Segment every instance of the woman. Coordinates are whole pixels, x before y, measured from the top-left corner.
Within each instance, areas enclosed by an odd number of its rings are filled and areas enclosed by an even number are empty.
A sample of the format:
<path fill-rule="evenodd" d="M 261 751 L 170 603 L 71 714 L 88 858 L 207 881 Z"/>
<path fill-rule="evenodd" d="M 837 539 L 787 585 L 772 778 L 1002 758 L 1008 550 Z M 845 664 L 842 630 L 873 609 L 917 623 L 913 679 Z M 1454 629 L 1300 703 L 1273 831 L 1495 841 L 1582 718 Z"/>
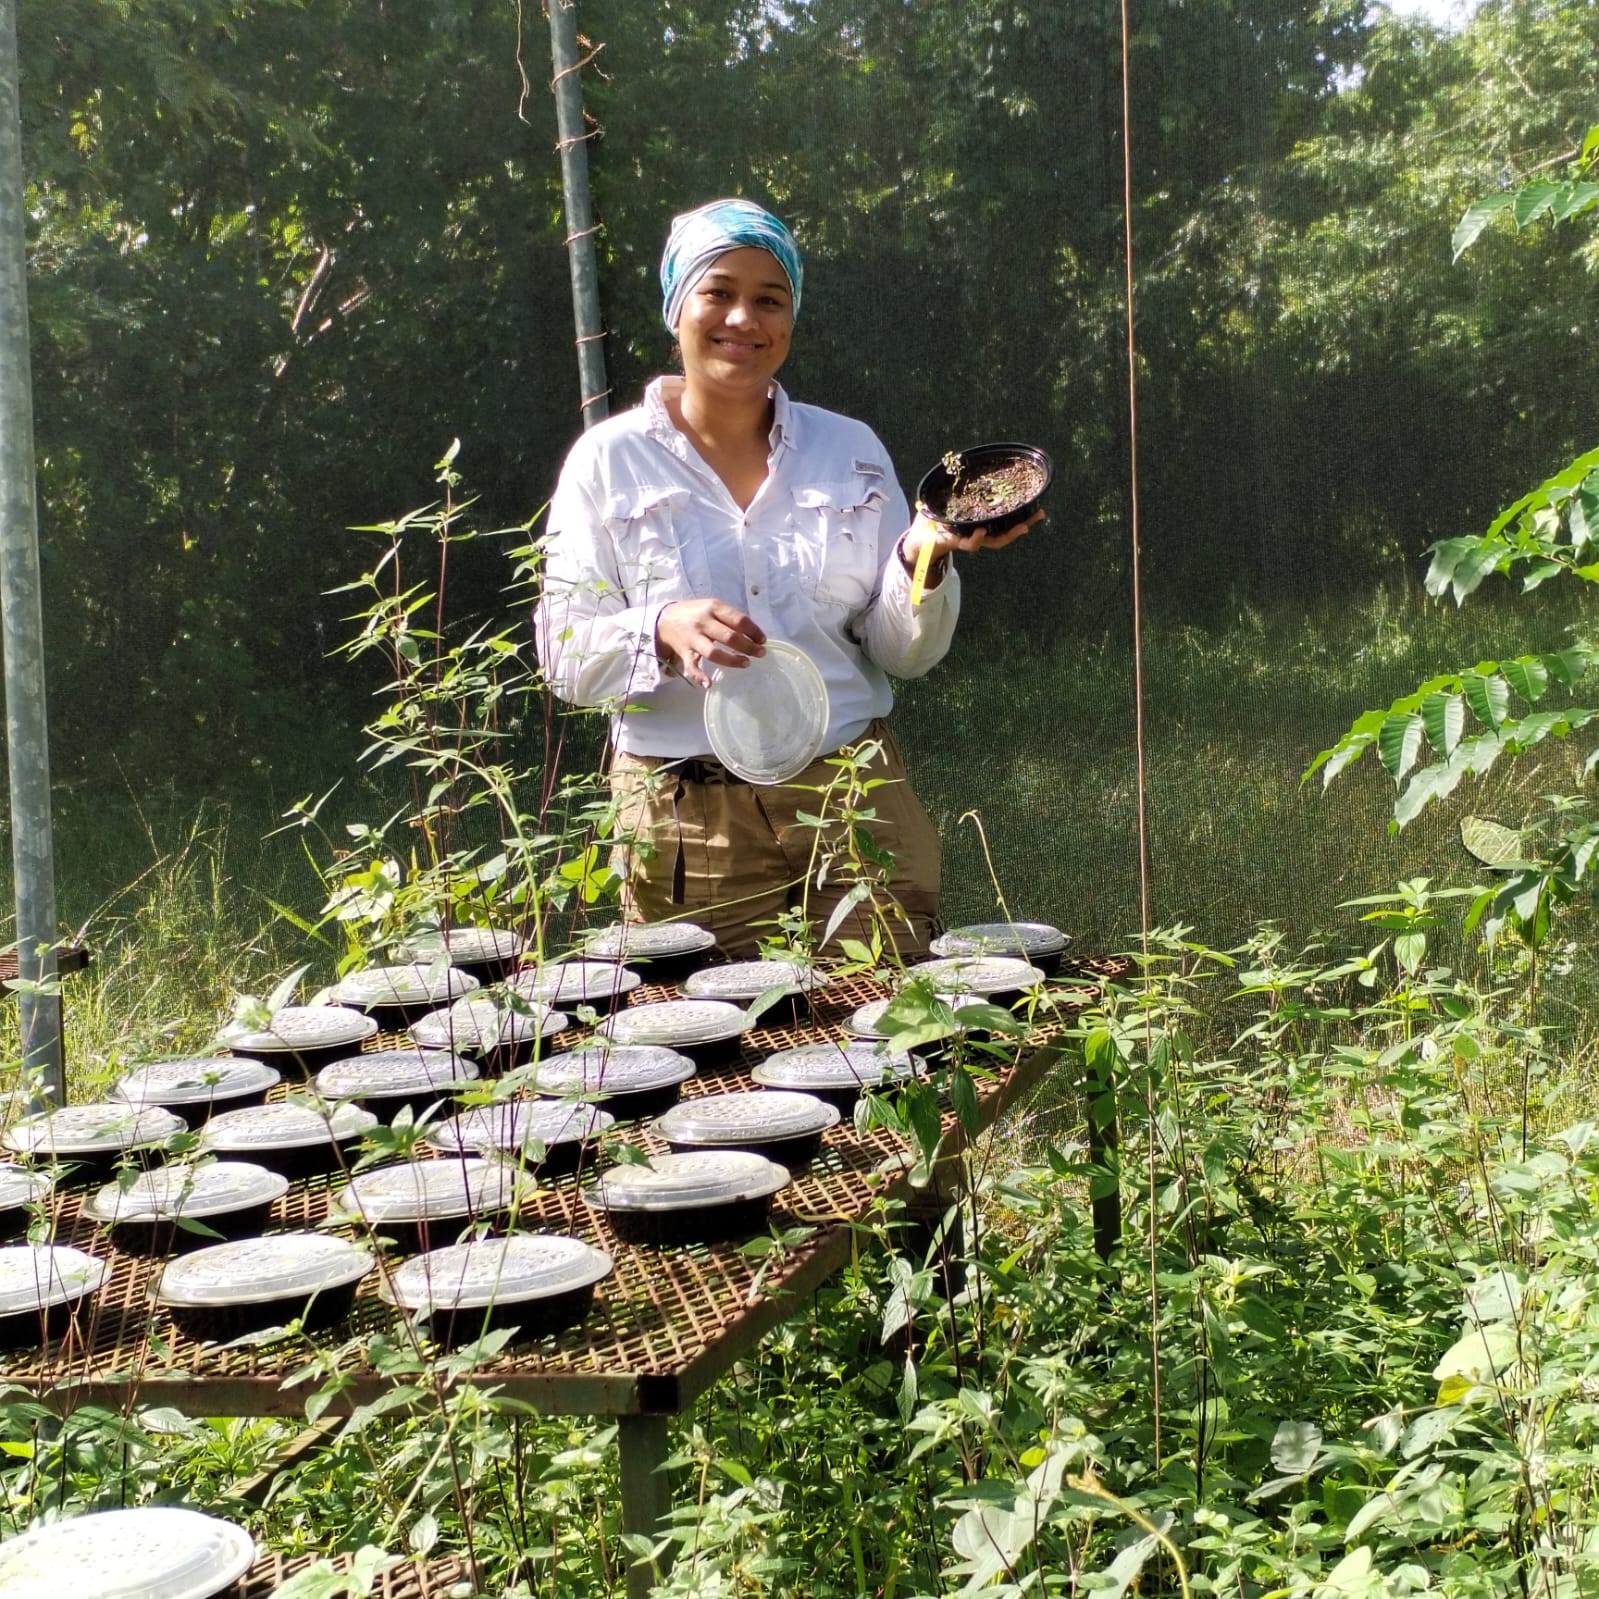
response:
<path fill-rule="evenodd" d="M 798 817 L 821 809 L 817 790 L 839 776 L 824 757 L 784 787 L 749 786 L 709 756 L 702 699 L 714 669 L 740 670 L 774 638 L 801 648 L 820 669 L 831 696 L 825 752 L 869 741 L 880 746 L 867 776 L 888 781 L 868 793 L 872 845 L 894 858 L 875 897 L 900 956 L 917 957 L 938 925 L 939 837 L 908 783 L 898 749 L 883 720 L 893 703 L 888 676 L 919 677 L 945 656 L 959 611 L 959 580 L 949 554 L 984 546 L 983 532 L 963 537 L 919 514 L 913 521 L 883 445 L 866 425 L 790 400 L 774 379 L 787 354 L 802 295 L 802 264 L 794 238 L 779 220 L 751 202 L 726 198 L 676 218 L 661 264 L 664 320 L 680 346 L 684 375 L 652 381 L 641 406 L 594 427 L 571 449 L 550 505 L 543 593 L 536 618 L 540 653 L 556 694 L 578 704 L 612 708 L 612 787 L 619 799 L 627 917 L 650 922 L 684 914 L 712 929 L 729 955 L 752 954 L 786 911 L 801 909 L 819 935 L 850 885 L 847 874 L 819 869 L 818 830 Z M 920 603 L 911 604 L 912 570 L 926 545 L 933 554 Z M 838 936 L 869 937 L 870 915 L 856 907 Z M 997 548 L 1025 532 L 1029 522 L 988 542 Z"/>

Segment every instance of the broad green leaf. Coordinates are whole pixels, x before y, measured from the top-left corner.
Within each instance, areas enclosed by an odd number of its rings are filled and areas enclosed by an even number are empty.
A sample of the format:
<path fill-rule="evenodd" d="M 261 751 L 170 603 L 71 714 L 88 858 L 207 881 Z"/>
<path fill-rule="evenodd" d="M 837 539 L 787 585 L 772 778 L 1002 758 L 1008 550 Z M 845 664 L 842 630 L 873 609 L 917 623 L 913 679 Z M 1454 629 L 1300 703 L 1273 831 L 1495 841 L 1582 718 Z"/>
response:
<path fill-rule="evenodd" d="M 1460 835 L 1463 846 L 1477 860 L 1490 867 L 1503 868 L 1522 859 L 1521 835 L 1515 830 L 1489 819 L 1475 816 L 1466 816 L 1460 822 Z"/>
<path fill-rule="evenodd" d="M 1514 196 L 1513 217 L 1518 228 L 1525 227 L 1549 210 L 1562 186 L 1554 181 L 1536 180 L 1525 184 Z"/>
<path fill-rule="evenodd" d="M 1495 215 L 1511 207 L 1515 197 L 1509 193 L 1496 193 L 1475 201 L 1466 211 L 1454 230 L 1451 241 L 1452 258 L 1455 262 L 1475 242 Z"/>
<path fill-rule="evenodd" d="M 1491 728 L 1497 729 L 1508 711 L 1510 700 L 1509 685 L 1499 675 L 1484 675 L 1480 672 L 1474 671 L 1462 675 L 1462 692 L 1476 719 Z"/>
<path fill-rule="evenodd" d="M 1461 737 L 1464 726 L 1465 707 L 1460 695 L 1435 693 L 1428 696 L 1421 704 L 1420 713 L 1428 741 L 1437 753 L 1447 758 L 1452 754 Z"/>
<path fill-rule="evenodd" d="M 1427 941 L 1425 932 L 1414 931 L 1397 935 L 1393 941 L 1396 958 L 1402 970 L 1413 975 L 1420 967 L 1425 955 Z"/>
<path fill-rule="evenodd" d="M 1550 208 L 1551 219 L 1557 222 L 1566 220 L 1599 204 L 1599 183 L 1589 182 L 1573 182 L 1560 185 Z"/>
<path fill-rule="evenodd" d="M 1326 1576 L 1315 1591 L 1318 1597 L 1356 1593 L 1364 1590 L 1371 1572 L 1372 1552 L 1368 1546 L 1360 1546 L 1341 1559 Z"/>
<path fill-rule="evenodd" d="M 1502 672 L 1505 679 L 1519 696 L 1530 705 L 1537 702 L 1549 687 L 1549 672 L 1536 655 L 1514 659 L 1503 664 Z"/>
<path fill-rule="evenodd" d="M 1280 1423 L 1274 1435 L 1271 1446 L 1271 1459 L 1274 1469 L 1285 1474 L 1304 1474 L 1310 1470 L 1319 1453 L 1323 1437 L 1321 1429 L 1315 1423 L 1299 1420 L 1288 1420 Z"/>
<path fill-rule="evenodd" d="M 1515 1366 L 1517 1359 L 1517 1335 L 1514 1326 L 1495 1324 L 1482 1328 L 1474 1328 L 1455 1342 L 1434 1367 L 1432 1374 L 1440 1383 L 1451 1377 L 1464 1377 L 1486 1384 L 1494 1383 Z"/>
<path fill-rule="evenodd" d="M 1424 733 L 1422 718 L 1414 713 L 1391 714 L 1384 722 L 1377 738 L 1379 756 L 1384 766 L 1396 782 L 1402 779 L 1414 764 L 1421 751 Z"/>

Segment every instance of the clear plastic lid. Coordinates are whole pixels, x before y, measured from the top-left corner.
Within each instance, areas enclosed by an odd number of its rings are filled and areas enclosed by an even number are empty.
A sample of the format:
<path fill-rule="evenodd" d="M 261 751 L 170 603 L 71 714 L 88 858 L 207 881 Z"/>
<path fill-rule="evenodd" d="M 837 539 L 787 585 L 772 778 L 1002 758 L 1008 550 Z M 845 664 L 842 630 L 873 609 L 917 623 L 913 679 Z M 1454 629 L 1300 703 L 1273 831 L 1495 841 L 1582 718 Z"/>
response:
<path fill-rule="evenodd" d="M 951 930 L 931 941 L 929 949 L 935 957 L 955 957 L 981 955 L 1016 955 L 1024 957 L 1049 956 L 1063 951 L 1071 941 L 1069 936 L 1052 925 L 1034 922 L 991 922 L 974 924 Z"/>
<path fill-rule="evenodd" d="M 786 993 L 812 993 L 821 982 L 814 968 L 808 965 L 777 960 L 753 960 L 706 967 L 688 977 L 681 986 L 681 992 L 690 999 L 721 999 L 747 1005 L 769 989 L 781 989 Z"/>
<path fill-rule="evenodd" d="M 0 1247 L 0 1316 L 23 1314 L 74 1301 L 98 1289 L 109 1272 L 108 1264 L 76 1248 L 62 1245 L 22 1245 Z"/>
<path fill-rule="evenodd" d="M 957 956 L 922 962 L 907 968 L 906 977 L 929 979 L 939 991 L 960 995 L 983 996 L 1035 987 L 1045 981 L 1045 974 L 1025 960 L 1001 956 Z"/>
<path fill-rule="evenodd" d="M 91 1219 L 106 1223 L 177 1218 L 201 1219 L 273 1202 L 287 1192 L 288 1179 L 259 1165 L 246 1162 L 218 1161 L 204 1164 L 175 1164 L 137 1176 L 130 1185 L 106 1184 L 82 1208 Z"/>
<path fill-rule="evenodd" d="M 447 1008 L 425 1015 L 408 1030 L 412 1040 L 425 1047 L 484 1050 L 516 1045 L 535 1035 L 547 1038 L 565 1029 L 569 1021 L 565 1015 L 542 1004 L 523 999 L 524 1010 L 517 1009 L 498 992 L 492 990 L 466 997 Z"/>
<path fill-rule="evenodd" d="M 288 1232 L 265 1237 L 220 1243 L 175 1258 L 162 1269 L 152 1295 L 158 1304 L 191 1308 L 260 1304 L 346 1286 L 366 1276 L 376 1264 L 371 1253 L 341 1238 L 326 1233 Z"/>
<path fill-rule="evenodd" d="M 0 1162 L 0 1209 L 11 1209 L 42 1201 L 48 1197 L 54 1185 L 54 1179 L 50 1174 L 6 1162 Z"/>
<path fill-rule="evenodd" d="M 316 1092 L 329 1101 L 363 1098 L 401 1097 L 473 1082 L 480 1076 L 476 1064 L 449 1051 L 418 1049 L 371 1052 L 336 1061 L 316 1073 Z"/>
<path fill-rule="evenodd" d="M 715 935 L 699 925 L 683 921 L 643 924 L 618 924 L 598 930 L 585 940 L 583 947 L 586 954 L 609 960 L 628 958 L 677 957 L 709 951 L 715 947 Z"/>
<path fill-rule="evenodd" d="M 225 1030 L 221 1036 L 235 1048 L 260 1053 L 357 1045 L 378 1032 L 377 1021 L 345 1005 L 287 1006 L 274 1013 L 269 1030 L 237 1033 Z"/>
<path fill-rule="evenodd" d="M 743 1008 L 725 1001 L 681 999 L 634 1006 L 616 1013 L 600 1024 L 598 1032 L 618 1044 L 655 1044 L 671 1047 L 715 1042 L 737 1037 L 747 1030 L 748 1020 Z"/>
<path fill-rule="evenodd" d="M 589 1104 L 570 1105 L 547 1100 L 505 1102 L 475 1108 L 440 1124 L 427 1138 L 432 1147 L 451 1153 L 469 1150 L 518 1151 L 536 1140 L 547 1146 L 592 1139 L 615 1124 L 615 1117 Z"/>
<path fill-rule="evenodd" d="M 704 698 L 704 726 L 713 753 L 729 769 L 752 784 L 779 784 L 793 778 L 822 753 L 831 708 L 826 684 L 818 668 L 802 650 L 778 640 L 768 640 L 764 656 L 750 658 L 745 669 L 718 669 Z"/>
<path fill-rule="evenodd" d="M 884 1028 L 882 1018 L 895 998 L 891 997 L 872 1001 L 853 1012 L 845 1024 L 846 1030 L 856 1037 L 871 1040 L 882 1040 L 892 1036 L 891 1032 Z M 969 997 L 947 993 L 939 993 L 934 997 L 953 1011 L 963 1003 L 969 1003 Z"/>
<path fill-rule="evenodd" d="M 201 1104 L 263 1092 L 282 1080 L 279 1071 L 259 1061 L 242 1057 L 219 1056 L 161 1060 L 131 1070 L 120 1079 L 114 1091 L 117 1096 L 135 1106 L 149 1104 L 174 1105 Z"/>
<path fill-rule="evenodd" d="M 840 1089 L 875 1085 L 886 1079 L 902 1081 L 914 1075 L 916 1065 L 908 1052 L 888 1050 L 883 1043 L 863 1042 L 807 1044 L 775 1053 L 751 1070 L 752 1080 L 766 1087 L 797 1090 Z"/>
<path fill-rule="evenodd" d="M 600 1044 L 595 1047 L 553 1056 L 537 1064 L 534 1092 L 549 1098 L 572 1094 L 616 1095 L 644 1091 L 683 1082 L 695 1075 L 696 1066 L 691 1058 L 659 1045 L 625 1046 Z"/>
<path fill-rule="evenodd" d="M 475 1157 L 411 1161 L 359 1173 L 334 1198 L 330 1208 L 333 1219 L 346 1222 L 363 1220 L 370 1225 L 493 1215 L 508 1208 L 516 1196 L 519 1176 L 512 1167 Z"/>
<path fill-rule="evenodd" d="M 611 1275 L 615 1265 L 610 1254 L 566 1235 L 533 1233 L 478 1240 L 434 1250 L 399 1264 L 379 1290 L 381 1297 L 411 1311 L 482 1309 L 497 1305 L 535 1301 L 593 1286 Z"/>
<path fill-rule="evenodd" d="M 530 1000 L 553 1004 L 574 1004 L 628 994 L 642 985 L 644 979 L 636 972 L 608 961 L 569 960 L 547 966 L 541 971 L 527 970 L 510 979 L 509 986 Z"/>
<path fill-rule="evenodd" d="M 789 1169 L 755 1153 L 736 1150 L 704 1150 L 654 1156 L 647 1165 L 629 1164 L 611 1167 L 583 1192 L 585 1202 L 596 1209 L 652 1212 L 690 1210 L 766 1197 L 789 1185 Z"/>
<path fill-rule="evenodd" d="M 302 1099 L 241 1108 L 212 1117 L 201 1131 L 201 1146 L 209 1150 L 300 1148 L 353 1139 L 378 1126 L 378 1117 L 351 1104 L 320 1107 Z"/>
<path fill-rule="evenodd" d="M 776 1089 L 757 1090 L 699 1097 L 679 1103 L 653 1123 L 653 1130 L 671 1142 L 713 1145 L 742 1143 L 753 1139 L 763 1142 L 800 1138 L 824 1131 L 840 1122 L 840 1110 L 810 1094 Z"/>
<path fill-rule="evenodd" d="M 154 1506 L 87 1513 L 36 1526 L 0 1545 L 0 1591 L 9 1599 L 209 1599 L 235 1584 L 255 1563 L 255 1544 L 246 1530 L 229 1522 L 180 1507 Z"/>
<path fill-rule="evenodd" d="M 508 930 L 473 926 L 453 926 L 448 931 L 434 930 L 420 933 L 405 941 L 401 952 L 418 960 L 431 961 L 446 950 L 454 962 L 470 964 L 513 959 L 527 947 L 527 942 L 520 935 Z"/>
<path fill-rule="evenodd" d="M 68 1106 L 19 1122 L 5 1132 L 4 1143 L 12 1151 L 41 1158 L 113 1154 L 117 1151 L 158 1144 L 187 1129 L 181 1118 L 156 1105 L 137 1107 L 119 1100 Z"/>
<path fill-rule="evenodd" d="M 328 991 L 335 1002 L 357 1006 L 401 1006 L 451 1002 L 478 988 L 478 980 L 452 966 L 436 962 L 374 967 L 348 974 Z"/>

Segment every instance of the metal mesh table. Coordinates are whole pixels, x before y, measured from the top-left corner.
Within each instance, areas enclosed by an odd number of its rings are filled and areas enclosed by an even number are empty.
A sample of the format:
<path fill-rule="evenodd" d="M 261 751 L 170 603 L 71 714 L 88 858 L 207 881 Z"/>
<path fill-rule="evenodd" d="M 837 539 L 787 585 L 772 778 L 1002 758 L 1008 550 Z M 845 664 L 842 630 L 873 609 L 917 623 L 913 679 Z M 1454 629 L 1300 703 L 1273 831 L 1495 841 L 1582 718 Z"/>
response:
<path fill-rule="evenodd" d="M 617 1416 L 622 1444 L 624 1523 L 630 1530 L 651 1531 L 667 1508 L 658 1467 L 666 1453 L 665 1418 L 684 1409 L 848 1260 L 854 1226 L 909 1189 L 902 1144 L 881 1129 L 862 1138 L 847 1119 L 826 1134 L 821 1155 L 774 1202 L 773 1225 L 815 1229 L 779 1259 L 752 1260 L 736 1244 L 655 1249 L 624 1245 L 580 1199 L 575 1178 L 545 1183 L 521 1206 L 519 1226 L 570 1233 L 598 1244 L 614 1256 L 616 1273 L 598 1289 L 593 1311 L 581 1327 L 508 1349 L 478 1366 L 472 1380 L 546 1414 Z M 190 1415 L 299 1416 L 307 1390 L 284 1382 L 307 1364 L 314 1350 L 343 1348 L 346 1377 L 332 1408 L 346 1411 L 376 1398 L 389 1383 L 361 1353 L 367 1336 L 398 1325 L 397 1313 L 376 1295 L 376 1273 L 363 1284 L 351 1320 L 325 1333 L 242 1348 L 196 1343 L 149 1303 L 149 1287 L 162 1262 L 116 1251 L 105 1230 L 81 1214 L 81 1196 L 67 1193 L 56 1199 L 56 1240 L 88 1249 L 111 1263 L 111 1276 L 73 1332 L 59 1342 L 0 1361 L 0 1379 L 69 1403 L 174 1405 Z M 730 1066 L 702 1072 L 683 1086 L 686 1096 L 750 1087 L 749 1069 L 777 1049 L 839 1035 L 850 1012 L 884 992 L 863 979 L 830 982 L 805 1024 L 759 1028 L 746 1035 L 742 1056 Z M 1041 1034 L 978 1086 L 979 1127 L 987 1128 L 1036 1084 L 1058 1054 Z M 313 1228 L 324 1222 L 339 1178 L 296 1181 L 274 1213 L 278 1225 Z M 666 1147 L 642 1128 L 622 1128 L 619 1135 L 653 1153 Z M 943 1127 L 950 1152 L 960 1149 L 965 1136 L 948 1112 Z M 1069 1007 L 1071 995 L 1057 992 L 1057 1009 Z M 554 1040 L 555 1049 L 577 1042 L 575 1035 Z M 665 997 L 664 991 L 644 989 L 639 998 Z"/>
<path fill-rule="evenodd" d="M 424 1564 L 404 1562 L 378 1574 L 371 1590 L 373 1599 L 447 1599 L 456 1585 L 471 1581 L 471 1569 L 465 1561 L 452 1558 Z M 313 1563 L 315 1556 L 288 1557 L 266 1553 L 260 1557 L 245 1576 L 225 1594 L 225 1599 L 268 1599 L 281 1585 Z M 348 1565 L 348 1557 L 338 1557 L 333 1563 L 342 1568 Z"/>

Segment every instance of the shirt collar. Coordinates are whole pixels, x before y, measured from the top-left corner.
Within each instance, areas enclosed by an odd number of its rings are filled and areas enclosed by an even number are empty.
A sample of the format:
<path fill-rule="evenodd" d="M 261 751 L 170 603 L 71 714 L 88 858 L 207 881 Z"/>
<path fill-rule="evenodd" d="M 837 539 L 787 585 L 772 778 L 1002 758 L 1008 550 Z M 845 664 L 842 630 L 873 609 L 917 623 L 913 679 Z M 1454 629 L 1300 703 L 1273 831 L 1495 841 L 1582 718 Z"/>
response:
<path fill-rule="evenodd" d="M 685 379 L 676 375 L 665 375 L 652 380 L 646 388 L 643 404 L 646 416 L 647 431 L 654 437 L 669 444 L 680 437 L 667 407 L 667 398 L 681 393 Z M 781 445 L 793 445 L 795 422 L 792 405 L 782 385 L 774 383 L 772 389 L 774 404 L 774 419 L 768 442 L 774 451 Z"/>

